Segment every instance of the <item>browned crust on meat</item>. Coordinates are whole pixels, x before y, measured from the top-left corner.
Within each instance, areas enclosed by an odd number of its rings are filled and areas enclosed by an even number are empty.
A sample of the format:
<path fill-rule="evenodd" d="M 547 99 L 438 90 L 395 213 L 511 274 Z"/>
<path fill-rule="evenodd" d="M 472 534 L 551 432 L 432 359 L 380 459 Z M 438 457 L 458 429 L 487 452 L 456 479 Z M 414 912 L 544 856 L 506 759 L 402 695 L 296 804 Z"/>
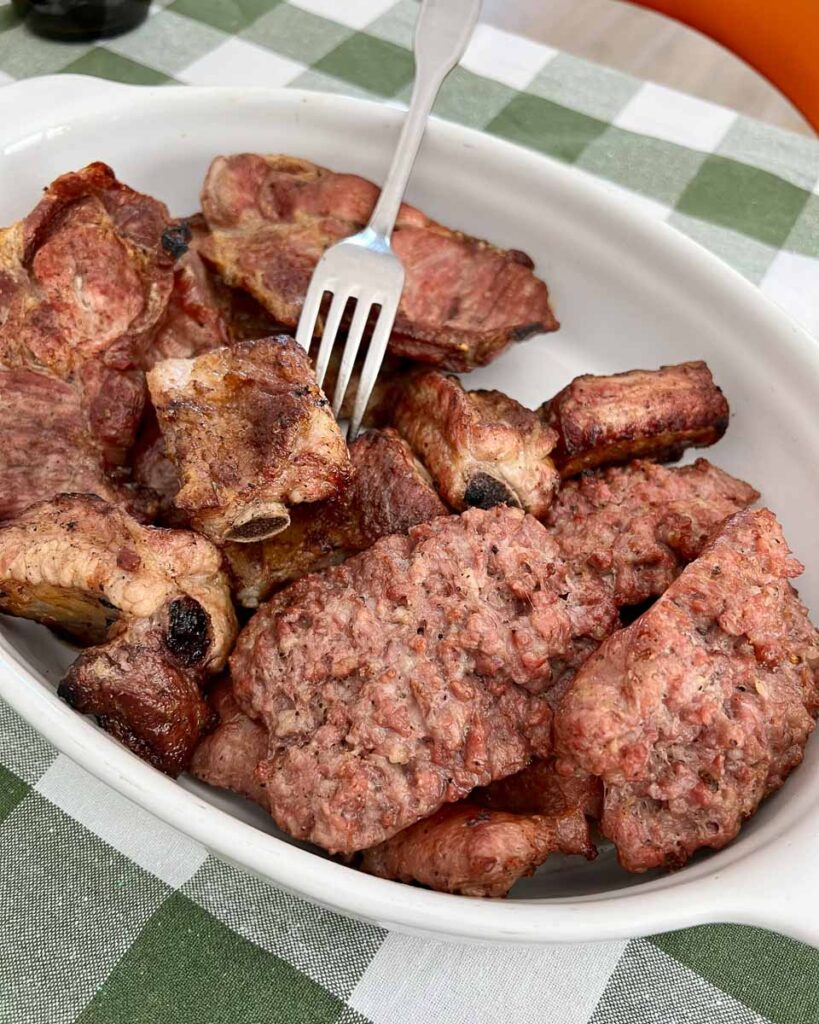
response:
<path fill-rule="evenodd" d="M 574 476 L 584 470 L 601 466 L 623 464 L 635 458 L 674 461 L 688 448 L 709 446 L 720 439 L 728 426 L 729 408 L 724 395 L 714 382 L 710 369 L 702 360 L 661 367 L 657 370 L 634 370 L 609 376 L 585 375 L 578 377 L 540 408 L 542 417 L 559 435 L 553 458 L 564 478 Z"/>
<path fill-rule="evenodd" d="M 259 767 L 259 780 L 266 784 L 272 813 L 282 829 L 335 851 L 350 852 L 372 846 L 474 788 L 521 769 L 534 754 L 549 754 L 549 704 L 543 693 L 553 681 L 553 662 L 565 666 L 588 640 L 608 635 L 616 616 L 606 591 L 588 576 L 575 576 L 561 560 L 555 544 L 537 521 L 518 510 L 502 507 L 435 519 L 402 535 L 381 539 L 371 549 L 324 573 L 306 576 L 262 606 L 242 633 L 231 660 L 235 696 L 246 713 L 262 722 L 270 732 L 268 759 Z"/>
<path fill-rule="evenodd" d="M 59 695 L 78 711 L 97 716 L 100 725 L 149 763 L 169 775 L 176 776 L 188 766 L 196 745 L 203 734 L 213 723 L 213 715 L 199 691 L 209 644 L 207 616 L 201 606 L 191 598 L 181 597 L 173 601 L 151 620 L 138 620 L 109 642 L 82 653 L 69 669 L 58 690 Z"/>
<path fill-rule="evenodd" d="M 406 439 L 430 472 L 442 497 L 453 508 L 459 510 L 472 506 L 484 508 L 505 504 L 523 508 L 538 517 L 546 513 L 554 498 L 560 480 L 550 457 L 557 436 L 534 413 L 497 391 L 465 391 L 456 377 L 431 370 L 413 374 L 396 384 L 387 401 L 390 421 Z"/>
<path fill-rule="evenodd" d="M 59 695 L 79 711 L 97 716 L 101 725 L 143 758 L 172 776 L 185 768 L 202 733 L 210 726 L 212 716 L 199 691 L 205 675 L 221 670 L 236 634 L 236 621 L 218 551 L 207 540 L 192 533 L 143 527 L 119 508 L 91 495 L 63 495 L 29 507 L 16 519 L 0 527 L 0 610 L 48 625 L 82 643 L 93 644 L 74 663 L 59 686 Z"/>
<path fill-rule="evenodd" d="M 435 890 L 475 897 L 504 897 L 520 878 L 531 875 L 553 852 L 584 855 L 591 860 L 596 854 L 583 811 L 576 808 L 555 816 L 514 814 L 487 809 L 470 801 L 444 806 L 437 812 L 362 854 L 361 868 L 370 874 L 404 882 L 417 882 Z"/>
<path fill-rule="evenodd" d="M 606 787 L 601 829 L 615 843 L 622 866 L 633 871 L 682 865 L 699 847 L 721 848 L 733 838 L 764 797 L 779 786 L 801 760 L 818 705 L 819 636 L 789 581 L 803 570 L 789 554 L 779 525 L 770 511 L 744 511 L 733 516 L 702 554 L 633 625 L 614 634 L 582 667 L 560 705 L 554 724 L 558 753 L 567 768 L 577 767 L 602 777 Z"/>
<path fill-rule="evenodd" d="M 361 434 L 350 446 L 352 476 L 348 485 L 335 497 L 324 502 L 293 507 L 290 526 L 277 536 L 253 545 L 227 544 L 224 550 L 239 603 L 253 608 L 274 589 L 303 575 L 336 564 L 352 554 L 363 550 L 384 536 L 405 533 L 413 526 L 447 513 L 425 470 L 415 458 L 406 442 L 393 430 L 388 428 Z"/>
<path fill-rule="evenodd" d="M 362 427 L 368 428 L 385 426 L 389 421 L 389 406 L 391 399 L 393 386 L 415 368 L 409 361 L 392 356 L 388 351 L 382 363 L 362 420 Z M 351 419 L 365 356 L 356 360 L 338 415 L 338 420 Z M 329 399 L 333 399 L 343 352 L 343 345 L 337 345 L 333 349 L 322 386 Z M 311 349 L 311 357 L 315 363 L 319 347 L 315 342 Z"/>
<path fill-rule="evenodd" d="M 191 360 L 165 360 L 148 373 L 148 383 L 168 455 L 179 471 L 181 486 L 174 500 L 179 509 L 189 512 L 196 528 L 219 541 L 232 540 L 242 542 L 261 540 L 288 527 L 290 505 L 330 498 L 346 481 L 350 472 L 349 454 L 327 401 L 317 384 L 306 352 L 289 336 L 242 341 L 229 348 L 217 349 Z"/>
<path fill-rule="evenodd" d="M 0 611 L 36 620 L 68 633 L 79 643 L 99 643 L 111 636 L 111 626 L 118 633 L 137 620 L 152 620 L 177 599 L 190 599 L 203 609 L 208 624 L 207 671 L 218 671 L 224 664 L 236 633 L 236 622 L 219 553 L 206 539 L 188 531 L 159 530 L 141 525 L 121 509 L 91 495 L 60 495 L 56 499 L 32 505 L 13 521 L 0 526 Z"/>
<path fill-rule="evenodd" d="M 377 186 L 355 175 L 338 174 L 296 157 L 241 154 L 214 159 L 203 186 L 202 206 L 212 233 L 203 250 L 229 284 L 249 290 L 278 321 L 292 328 L 297 324 L 309 278 L 324 249 L 366 225 L 378 194 Z M 394 354 L 460 371 L 490 362 L 511 342 L 559 327 L 550 307 L 546 285 L 534 275 L 532 262 L 524 253 L 502 249 L 437 224 L 416 209 L 402 205 L 391 244 L 406 268 L 406 281 L 389 348 Z"/>
<path fill-rule="evenodd" d="M 144 350 L 164 312 L 172 288 L 174 256 L 165 245 L 170 219 L 166 206 L 121 184 L 108 166 L 96 162 L 77 172 L 64 175 L 50 185 L 39 203 L 27 218 L 0 232 L 0 361 L 9 368 L 28 367 L 44 370 L 79 387 L 91 429 L 111 464 L 120 465 L 134 440 L 144 400 L 144 382 L 138 368 Z"/>

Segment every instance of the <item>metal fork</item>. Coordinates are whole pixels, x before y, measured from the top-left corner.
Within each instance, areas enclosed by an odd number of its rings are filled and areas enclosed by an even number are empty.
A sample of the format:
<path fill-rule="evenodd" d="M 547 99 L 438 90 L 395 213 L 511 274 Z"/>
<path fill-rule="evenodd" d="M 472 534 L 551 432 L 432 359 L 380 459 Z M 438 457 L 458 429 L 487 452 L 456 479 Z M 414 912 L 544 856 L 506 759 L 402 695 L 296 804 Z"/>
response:
<path fill-rule="evenodd" d="M 325 292 L 332 295 L 316 363 L 317 382 L 322 385 L 347 301 L 356 301 L 342 357 L 332 403 L 333 413 L 338 416 L 370 315 L 375 306 L 380 307 L 358 385 L 348 437 L 356 437 L 388 344 L 404 284 L 404 267 L 391 248 L 390 239 L 431 108 L 442 83 L 464 52 L 480 13 L 481 0 L 423 0 L 417 22 L 414 44 L 416 74 L 410 104 L 387 177 L 366 229 L 334 245 L 324 253 L 315 269 L 306 295 L 297 330 L 296 340 L 308 351 Z"/>

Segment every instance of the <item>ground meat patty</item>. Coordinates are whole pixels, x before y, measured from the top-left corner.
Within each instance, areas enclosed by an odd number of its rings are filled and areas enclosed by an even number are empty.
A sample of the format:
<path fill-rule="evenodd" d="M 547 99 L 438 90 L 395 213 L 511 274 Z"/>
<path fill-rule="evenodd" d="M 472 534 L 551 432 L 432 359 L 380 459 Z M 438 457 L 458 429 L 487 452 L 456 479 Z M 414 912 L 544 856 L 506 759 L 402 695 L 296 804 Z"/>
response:
<path fill-rule="evenodd" d="M 473 803 L 466 801 L 443 807 L 431 817 L 414 825 L 364 853 L 361 864 L 362 870 L 377 876 L 406 882 L 415 881 L 436 890 L 476 897 L 504 897 L 517 881 L 532 874 L 554 852 L 581 854 L 591 859 L 597 854 L 590 840 L 588 824 L 581 809 L 575 808 L 556 815 L 524 815 L 486 809 Z"/>
<path fill-rule="evenodd" d="M 680 866 L 700 847 L 720 848 L 736 836 L 741 824 L 801 760 L 818 701 L 819 637 L 789 581 L 803 570 L 790 555 L 778 524 L 771 511 L 739 512 L 647 612 L 626 629 L 615 633 L 582 667 L 560 705 L 554 723 L 561 768 L 579 768 L 602 777 L 606 787 L 601 829 L 616 844 L 621 864 L 631 871 Z"/>
<path fill-rule="evenodd" d="M 714 529 L 726 518 L 751 504 L 759 495 L 754 488 L 701 458 L 690 466 L 669 468 L 639 459 L 625 466 L 588 473 L 564 484 L 545 521 L 568 563 L 587 566 L 610 586 L 618 607 L 638 604 L 663 593 L 687 563 L 697 557 Z"/>
<path fill-rule="evenodd" d="M 593 576 L 574 576 L 561 560 L 557 547 L 539 522 L 519 510 L 502 507 L 440 518 L 412 529 L 407 536 L 391 536 L 332 570 L 303 578 L 262 606 L 241 635 L 230 664 L 236 697 L 245 712 L 269 728 L 269 758 L 258 767 L 277 824 L 293 835 L 345 854 L 374 845 L 476 787 L 521 769 L 533 755 L 549 755 L 551 715 L 544 694 L 553 679 L 553 661 L 571 661 L 577 637 L 602 639 L 611 630 L 616 614 L 606 590 Z"/>

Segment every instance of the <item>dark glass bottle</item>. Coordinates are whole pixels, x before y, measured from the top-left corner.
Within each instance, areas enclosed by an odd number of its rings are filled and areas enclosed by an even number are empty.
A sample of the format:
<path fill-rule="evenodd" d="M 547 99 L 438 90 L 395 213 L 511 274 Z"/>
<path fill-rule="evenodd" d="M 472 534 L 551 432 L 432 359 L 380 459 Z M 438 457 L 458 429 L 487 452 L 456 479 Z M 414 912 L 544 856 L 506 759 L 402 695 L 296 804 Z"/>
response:
<path fill-rule="evenodd" d="M 67 41 L 76 40 L 87 40 L 118 35 L 140 24 L 146 17 L 151 0 L 12 0 L 13 6 L 19 15 L 26 18 L 28 24 L 34 32 L 45 37 Z"/>

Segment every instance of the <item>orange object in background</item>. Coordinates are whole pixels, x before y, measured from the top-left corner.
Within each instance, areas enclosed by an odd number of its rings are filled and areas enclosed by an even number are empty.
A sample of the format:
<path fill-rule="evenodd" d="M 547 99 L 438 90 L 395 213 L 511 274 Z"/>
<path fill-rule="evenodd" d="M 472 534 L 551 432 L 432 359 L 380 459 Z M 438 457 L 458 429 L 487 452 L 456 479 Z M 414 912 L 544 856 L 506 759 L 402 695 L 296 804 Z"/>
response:
<path fill-rule="evenodd" d="M 811 124 L 819 132 L 819 0 L 629 0 L 634 4 L 652 9 L 680 21 L 710 37 L 750 64 L 786 96 Z"/>

